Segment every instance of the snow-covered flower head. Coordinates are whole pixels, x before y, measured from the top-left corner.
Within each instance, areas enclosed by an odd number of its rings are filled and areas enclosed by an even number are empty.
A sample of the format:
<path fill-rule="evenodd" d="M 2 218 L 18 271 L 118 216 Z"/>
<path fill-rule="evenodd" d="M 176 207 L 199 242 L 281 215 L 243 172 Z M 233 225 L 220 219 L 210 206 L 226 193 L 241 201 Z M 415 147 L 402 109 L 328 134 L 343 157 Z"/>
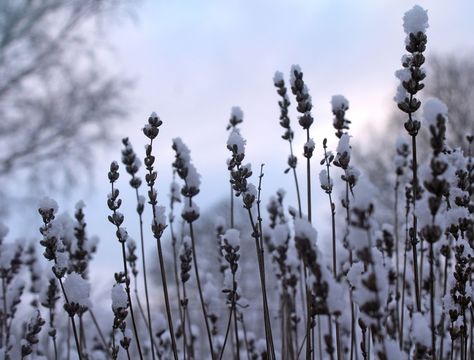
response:
<path fill-rule="evenodd" d="M 245 153 L 245 149 L 246 141 L 241 135 L 239 130 L 237 129 L 233 129 L 229 135 L 229 137 L 227 141 L 227 145 L 228 149 L 232 151 L 236 150 L 236 153 L 240 155 Z"/>
<path fill-rule="evenodd" d="M 328 175 L 328 173 L 326 169 L 323 169 L 319 174 L 320 184 L 322 189 L 326 191 L 330 191 L 332 189 L 333 185 L 333 180 Z"/>
<path fill-rule="evenodd" d="M 349 101 L 342 95 L 333 95 L 331 99 L 331 101 L 332 111 L 335 112 L 339 110 L 345 111 L 349 109 Z"/>
<path fill-rule="evenodd" d="M 235 249 L 240 246 L 240 231 L 236 229 L 228 229 L 222 237 L 222 242 L 223 246 L 227 244 L 233 248 Z"/>
<path fill-rule="evenodd" d="M 429 127 L 431 125 L 436 126 L 438 115 L 441 115 L 447 122 L 448 116 L 448 108 L 445 103 L 440 100 L 436 98 L 431 98 L 426 100 L 423 107 L 423 118 L 428 126 Z"/>
<path fill-rule="evenodd" d="M 244 114 L 241 108 L 237 106 L 235 106 L 231 108 L 231 117 L 235 117 L 237 119 L 241 121 L 243 121 Z"/>
<path fill-rule="evenodd" d="M 294 221 L 294 227 L 295 237 L 296 239 L 300 238 L 304 238 L 309 240 L 311 244 L 315 244 L 317 240 L 317 232 L 315 228 L 308 222 L 310 221 L 300 218 L 295 218 Z"/>
<path fill-rule="evenodd" d="M 155 212 L 155 216 L 154 221 L 155 219 L 156 224 L 164 228 L 165 226 L 166 228 L 166 208 L 163 206 L 156 206 Z"/>
<path fill-rule="evenodd" d="M 116 311 L 121 308 L 124 309 L 128 307 L 128 297 L 126 292 L 122 284 L 118 283 L 114 284 L 111 291 L 112 307 L 113 312 L 117 312 Z"/>
<path fill-rule="evenodd" d="M 276 71 L 273 78 L 273 81 L 275 85 L 281 83 L 283 80 L 284 82 L 284 76 L 282 72 L 278 71 Z"/>
<path fill-rule="evenodd" d="M 423 9 L 420 5 L 414 5 L 413 8 L 408 11 L 404 14 L 403 21 L 404 32 L 408 35 L 411 33 L 415 34 L 419 32 L 425 33 L 427 28 L 429 27 L 428 20 L 427 10 Z"/>
<path fill-rule="evenodd" d="M 337 153 L 342 154 L 345 152 L 347 152 L 349 155 L 351 151 L 350 140 L 350 136 L 347 134 L 343 134 L 340 139 L 337 146 Z"/>
<path fill-rule="evenodd" d="M 284 223 L 280 224 L 277 224 L 273 230 L 272 239 L 274 244 L 277 248 L 280 247 L 286 247 L 288 243 L 290 237 L 290 233 L 289 229 L 288 224 Z"/>
<path fill-rule="evenodd" d="M 243 122 L 244 113 L 243 112 L 241 108 L 237 106 L 235 106 L 231 108 L 231 114 L 230 118 L 229 123 L 227 126 L 227 130 L 232 129 L 236 129 L 236 126 Z"/>
<path fill-rule="evenodd" d="M 39 202 L 38 206 L 39 210 L 43 211 L 44 212 L 52 211 L 53 214 L 57 214 L 56 213 L 58 209 L 58 205 L 57 203 L 54 199 L 47 197 L 43 197 Z"/>
<path fill-rule="evenodd" d="M 74 273 L 69 274 L 64 283 L 64 287 L 69 303 L 73 303 L 77 304 L 82 307 L 90 307 L 91 305 L 89 298 L 90 290 L 90 285 L 86 279 L 82 278 L 78 273 L 72 272 Z"/>
<path fill-rule="evenodd" d="M 172 146 L 173 148 L 176 152 L 177 157 L 179 157 L 187 166 L 190 161 L 190 151 L 186 144 L 184 143 L 180 137 L 179 137 L 172 139 Z"/>
<path fill-rule="evenodd" d="M 301 73 L 302 72 L 301 68 L 298 64 L 294 64 L 291 66 L 290 75 L 290 83 L 293 88 L 294 88 L 296 79 L 295 72 L 297 73 Z"/>
<path fill-rule="evenodd" d="M 182 218 L 186 221 L 190 223 L 198 219 L 200 215 L 200 210 L 197 204 L 193 201 L 189 202 L 190 201 L 186 201 L 183 208 L 182 213 Z"/>

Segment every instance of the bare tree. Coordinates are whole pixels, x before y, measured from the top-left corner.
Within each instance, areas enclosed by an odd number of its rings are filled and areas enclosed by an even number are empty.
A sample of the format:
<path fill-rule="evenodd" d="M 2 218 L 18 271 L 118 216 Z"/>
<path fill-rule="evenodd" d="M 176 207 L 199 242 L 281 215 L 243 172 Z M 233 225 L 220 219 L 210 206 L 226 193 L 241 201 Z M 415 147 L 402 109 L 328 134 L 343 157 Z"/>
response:
<path fill-rule="evenodd" d="M 447 135 L 449 143 L 454 146 L 467 146 L 465 135 L 474 133 L 474 61 L 472 56 L 460 58 L 453 55 L 447 56 L 432 56 L 429 61 L 429 70 L 426 93 L 432 96 L 437 97 L 447 104 L 449 111 L 450 130 Z"/>
<path fill-rule="evenodd" d="M 449 110 L 449 121 L 448 142 L 451 146 L 467 148 L 466 135 L 474 134 L 474 60 L 470 57 L 461 58 L 454 55 L 440 55 L 432 54 L 428 57 L 426 87 L 423 91 L 425 99 L 429 97 L 437 97 L 447 105 Z M 403 115 L 394 103 L 392 112 L 389 116 L 385 129 L 371 139 L 355 147 L 355 152 L 358 163 L 365 171 L 371 180 L 378 188 L 389 189 L 394 186 L 395 170 L 393 166 L 393 158 L 395 154 L 395 143 L 392 148 L 387 147 L 387 138 L 394 139 L 393 135 L 398 133 L 403 136 L 405 132 L 403 125 L 404 120 Z M 429 146 L 427 132 L 421 132 L 419 150 L 422 155 Z M 387 197 L 387 192 L 382 192 L 382 202 L 390 208 L 394 199 Z"/>
<path fill-rule="evenodd" d="M 93 146 L 111 139 L 112 121 L 126 117 L 126 103 L 124 93 L 127 83 L 124 79 L 109 74 L 97 56 L 97 41 L 92 34 L 99 34 L 98 25 L 125 8 L 126 0 L 109 1 L 105 0 L 1 0 L 0 5 L 0 179 L 4 185 L 12 177 L 24 179 L 31 177 L 50 181 L 55 178 L 77 178 L 83 164 L 90 169 Z"/>

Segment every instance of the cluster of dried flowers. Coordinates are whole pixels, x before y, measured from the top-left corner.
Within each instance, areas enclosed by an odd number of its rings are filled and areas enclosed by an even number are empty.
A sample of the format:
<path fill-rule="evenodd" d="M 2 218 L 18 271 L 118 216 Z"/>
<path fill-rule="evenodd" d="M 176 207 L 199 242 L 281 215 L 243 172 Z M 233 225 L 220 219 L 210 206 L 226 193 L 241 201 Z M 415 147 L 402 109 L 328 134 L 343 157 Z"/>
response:
<path fill-rule="evenodd" d="M 392 189 L 376 189 L 352 163 L 350 138 L 349 101 L 341 94 L 332 97 L 333 124 L 338 143 L 334 151 L 329 150 L 327 138 L 322 143 L 324 156 L 320 162 L 319 185 L 328 197 L 331 220 L 330 261 L 323 253 L 313 217 L 311 163 L 316 145 L 309 134 L 314 122 L 312 100 L 300 66 L 292 66 L 290 74 L 290 87 L 297 103 L 298 121 L 306 139 L 302 151 L 306 161 L 306 195 L 300 191 L 294 143 L 295 131 L 291 126 L 289 111 L 291 103 L 283 74 L 277 71 L 273 80 L 279 96 L 280 122 L 290 149 L 287 171 L 294 177 L 297 208 L 285 206 L 285 190 L 278 190 L 266 207 L 269 221 L 264 221 L 261 197 L 263 165 L 257 180 L 252 183 L 252 165 L 245 163 L 246 142 L 242 135 L 243 111 L 233 107 L 227 129 L 230 133 L 227 142 L 229 179 L 231 192 L 229 218 L 218 217 L 215 228 L 216 271 L 200 273 L 198 267 L 204 263 L 197 251 L 200 234 L 193 227 L 201 215 L 195 200 L 200 191 L 200 176 L 192 162 L 189 149 L 180 138 L 174 139 L 172 147 L 176 154 L 172 167 L 183 183 L 172 182 L 168 220 L 165 206 L 159 205 L 155 186 L 158 178 L 153 147 L 163 123 L 155 113 L 151 114 L 142 132 L 149 141 L 144 159 L 147 200 L 141 194 L 140 161 L 128 139 L 123 140 L 122 160 L 135 193 L 140 232 L 141 255 L 136 253 L 138 245 L 125 230 L 118 185 L 120 165 L 113 161 L 107 174 L 112 188 L 107 200 L 110 221 L 122 252 L 122 257 L 111 293 L 110 322 L 102 323 L 96 318 L 90 297 L 89 265 L 97 247 L 97 240 L 88 236 L 83 202 L 77 204 L 74 218 L 58 214 L 58 204 L 48 197 L 42 200 L 38 209 L 43 223 L 40 229 L 44 257 L 51 265 L 45 277 L 34 245 L 6 242 L 7 228 L 0 224 L 0 358 L 97 359 L 299 359 L 471 359 L 474 355 L 473 263 L 474 259 L 474 184 L 473 135 L 467 135 L 468 153 L 447 144 L 445 138 L 449 127 L 447 107 L 437 98 L 421 102 L 416 96 L 423 88 L 427 21 L 427 10 L 415 5 L 404 17 L 406 55 L 402 59 L 402 69 L 395 73 L 401 82 L 394 100 L 406 116 L 407 137 L 396 140 L 394 163 L 394 189 L 395 205 L 390 216 L 379 216 L 376 193 Z M 143 214 L 148 205 L 152 215 L 151 231 L 156 243 L 165 312 L 152 306 L 146 275 Z M 429 156 L 421 162 L 417 157 L 417 136 L 423 130 L 429 135 L 431 148 Z M 242 272 L 243 248 L 254 242 L 256 255 L 252 274 Z M 245 293 L 245 281 L 256 281 L 259 289 L 257 296 Z M 236 219 L 234 200 L 239 198 L 246 218 Z M 173 257 L 167 260 L 162 249 L 170 243 Z M 181 202 L 181 223 L 173 214 Z M 137 290 L 142 271 L 144 294 Z M 171 242 L 163 242 L 168 227 Z M 194 303 L 199 315 L 189 309 Z M 29 271 L 28 289 L 25 275 Z"/>

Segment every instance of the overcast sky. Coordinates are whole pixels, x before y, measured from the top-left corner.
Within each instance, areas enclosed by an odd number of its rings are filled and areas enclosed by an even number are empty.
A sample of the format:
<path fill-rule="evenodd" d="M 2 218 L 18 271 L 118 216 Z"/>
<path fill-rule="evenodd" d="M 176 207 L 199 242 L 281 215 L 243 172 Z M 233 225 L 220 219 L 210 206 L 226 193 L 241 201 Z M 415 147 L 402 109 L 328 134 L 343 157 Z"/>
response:
<path fill-rule="evenodd" d="M 265 163 L 264 199 L 281 187 L 287 187 L 290 200 L 294 199 L 291 177 L 283 175 L 288 154 L 288 145 L 280 138 L 282 131 L 278 123 L 277 97 L 272 82 L 273 73 L 279 69 L 288 77 L 291 64 L 300 64 L 313 99 L 315 122 L 311 131 L 319 150 L 323 137 L 329 137 L 329 147 L 335 147 L 329 101 L 333 94 L 343 94 L 350 100 L 350 108 L 347 117 L 353 121 L 351 132 L 355 139 L 370 141 L 368 126 L 383 127 L 387 116 L 396 106 L 392 100 L 397 84 L 393 72 L 400 67 L 400 59 L 404 51 L 403 14 L 416 3 L 409 1 L 315 0 L 309 1 L 256 0 L 250 1 L 214 0 L 160 1 L 144 0 L 136 11 L 136 21 L 123 21 L 106 29 L 105 34 L 113 49 L 107 58 L 111 67 L 134 80 L 135 88 L 130 91 L 131 117 L 126 124 L 120 123 L 114 130 L 120 137 L 129 136 L 142 158 L 145 139 L 140 130 L 151 112 L 155 110 L 164 122 L 156 147 L 159 173 L 159 202 L 166 204 L 173 156 L 170 139 L 180 136 L 191 149 L 194 162 L 202 177 L 202 193 L 195 199 L 202 208 L 207 208 L 228 194 L 227 171 L 225 163 L 228 153 L 225 146 L 227 135 L 225 129 L 232 106 L 241 106 L 245 115 L 242 132 L 247 141 L 247 156 L 257 170 L 260 163 Z M 473 52 L 474 2 L 466 1 L 418 1 L 428 12 L 430 26 L 428 30 L 428 53 Z M 84 198 L 89 216 L 89 232 L 101 235 L 100 258 L 93 266 L 99 269 L 110 266 L 119 247 L 113 237 L 113 229 L 106 219 L 107 211 L 105 200 L 110 187 L 106 179 L 107 163 L 120 157 L 120 140 L 116 147 L 98 155 L 99 166 L 96 172 L 95 189 Z M 303 136 L 293 115 L 293 125 L 296 131 L 296 154 L 302 153 Z M 316 177 L 320 170 L 318 161 L 314 161 L 316 198 L 323 196 Z M 62 209 L 72 206 L 77 199 L 64 199 Z M 121 180 L 122 193 L 131 192 L 126 181 Z M 134 210 L 134 203 L 124 205 Z M 128 224 L 131 230 L 137 229 L 134 224 Z"/>

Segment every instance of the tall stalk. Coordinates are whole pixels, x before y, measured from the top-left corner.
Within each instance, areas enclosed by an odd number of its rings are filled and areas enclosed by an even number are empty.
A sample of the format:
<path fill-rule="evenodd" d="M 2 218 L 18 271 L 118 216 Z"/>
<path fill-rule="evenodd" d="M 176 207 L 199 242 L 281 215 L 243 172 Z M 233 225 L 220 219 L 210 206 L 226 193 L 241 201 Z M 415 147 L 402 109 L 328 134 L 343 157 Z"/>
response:
<path fill-rule="evenodd" d="M 136 176 L 139 168 L 136 155 L 127 137 L 122 140 L 125 148 L 122 152 L 122 161 L 126 166 L 126 170 L 131 176 L 130 184 L 135 190 L 135 194 L 137 206 L 136 209 L 139 219 L 140 239 L 142 263 L 143 282 L 145 291 L 146 308 L 149 338 L 152 356 L 152 359 L 155 360 L 155 356 L 152 325 L 150 307 L 147 274 L 144 240 L 143 222 L 144 200 L 145 199 L 140 197 L 138 189 L 142 183 L 140 178 Z M 137 302 L 141 305 L 138 295 L 138 293 L 136 293 Z"/>
<path fill-rule="evenodd" d="M 155 158 L 152 154 L 153 146 L 153 141 L 159 133 L 159 128 L 162 124 L 162 122 L 155 113 L 152 113 L 148 120 L 148 125 L 147 123 L 143 130 L 144 135 L 150 139 L 149 143 L 146 147 L 146 155 L 144 161 L 145 167 L 148 172 L 145 177 L 146 182 L 149 189 L 148 194 L 149 199 L 148 203 L 151 205 L 153 218 L 152 223 L 152 231 L 156 241 L 164 298 L 168 324 L 170 334 L 173 356 L 175 360 L 178 360 L 176 340 L 175 337 L 167 283 L 161 239 L 166 226 L 166 217 L 164 213 L 165 209 L 157 206 L 157 194 L 154 187 L 157 176 L 157 174 L 154 168 Z"/>

